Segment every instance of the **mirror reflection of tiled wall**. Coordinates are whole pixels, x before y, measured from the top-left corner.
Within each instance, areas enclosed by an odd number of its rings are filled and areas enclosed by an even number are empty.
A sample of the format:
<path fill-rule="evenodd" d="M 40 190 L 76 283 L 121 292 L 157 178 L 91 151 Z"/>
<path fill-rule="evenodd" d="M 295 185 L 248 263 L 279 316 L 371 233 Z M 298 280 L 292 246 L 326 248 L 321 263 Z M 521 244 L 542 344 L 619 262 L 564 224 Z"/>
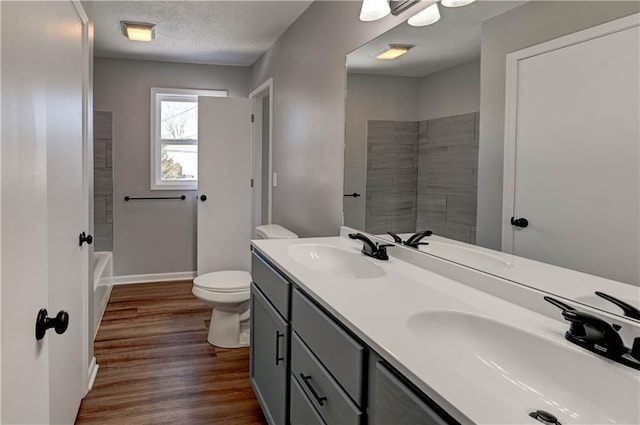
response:
<path fill-rule="evenodd" d="M 475 243 L 478 151 L 478 133 L 479 113 L 471 113 L 417 122 L 397 121 L 367 121 L 367 169 L 365 231 L 372 233 L 384 233 L 388 231 L 399 233 L 412 233 L 418 230 L 431 229 L 435 234 L 464 242 Z"/>
<path fill-rule="evenodd" d="M 94 114 L 94 229 L 95 251 L 113 251 L 113 173 L 112 163 L 113 119 L 112 112 L 102 112 L 96 111 Z"/>

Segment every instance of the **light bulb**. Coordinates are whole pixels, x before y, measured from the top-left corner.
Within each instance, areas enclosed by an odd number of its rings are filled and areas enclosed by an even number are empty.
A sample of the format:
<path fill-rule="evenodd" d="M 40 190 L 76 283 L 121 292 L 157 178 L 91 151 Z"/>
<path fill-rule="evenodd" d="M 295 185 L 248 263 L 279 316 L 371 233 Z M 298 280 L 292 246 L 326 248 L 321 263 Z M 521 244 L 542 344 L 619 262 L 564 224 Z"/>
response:
<path fill-rule="evenodd" d="M 409 25 L 418 27 L 421 26 L 425 26 L 433 24 L 439 20 L 441 16 L 439 10 L 437 3 L 435 3 L 413 16 L 407 21 Z"/>
<path fill-rule="evenodd" d="M 382 18 L 386 16 L 390 13 L 390 8 L 388 0 L 363 0 L 363 1 L 359 19 L 362 21 L 374 21 Z"/>

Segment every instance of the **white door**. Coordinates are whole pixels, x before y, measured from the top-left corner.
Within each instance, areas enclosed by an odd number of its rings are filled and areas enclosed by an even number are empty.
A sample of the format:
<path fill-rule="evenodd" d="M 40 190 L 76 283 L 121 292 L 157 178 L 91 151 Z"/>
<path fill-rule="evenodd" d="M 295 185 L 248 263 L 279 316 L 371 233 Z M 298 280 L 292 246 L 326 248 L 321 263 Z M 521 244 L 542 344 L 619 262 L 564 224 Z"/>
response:
<path fill-rule="evenodd" d="M 2 423 L 73 423 L 85 389 L 84 382 L 87 352 L 86 339 L 86 275 L 87 247 L 79 247 L 79 233 L 86 229 L 88 218 L 83 199 L 83 121 L 84 37 L 87 21 L 80 7 L 70 2 L 2 2 L 2 262 Z M 35 337 L 36 314 L 44 307 L 52 318 L 62 309 L 69 313 L 69 324 L 66 333 L 59 335 L 51 328 L 40 342 Z M 24 25 L 25 16 L 29 17 L 29 26 Z"/>
<path fill-rule="evenodd" d="M 251 195 L 251 100 L 241 98 L 226 98 L 198 97 L 198 176 L 197 267 L 198 275 L 214 271 L 227 270 L 250 270 L 250 247 L 252 214 Z"/>
<path fill-rule="evenodd" d="M 510 195 L 505 197 L 503 248 L 517 255 L 637 285 L 640 280 L 640 178 L 639 133 L 640 101 L 640 32 L 638 28 L 638 14 L 630 17 L 526 50 L 512 66 L 512 127 L 507 132 L 507 138 L 512 137 L 511 171 L 512 186 Z M 511 216 L 528 219 L 527 228 L 512 227 L 509 223 Z"/>

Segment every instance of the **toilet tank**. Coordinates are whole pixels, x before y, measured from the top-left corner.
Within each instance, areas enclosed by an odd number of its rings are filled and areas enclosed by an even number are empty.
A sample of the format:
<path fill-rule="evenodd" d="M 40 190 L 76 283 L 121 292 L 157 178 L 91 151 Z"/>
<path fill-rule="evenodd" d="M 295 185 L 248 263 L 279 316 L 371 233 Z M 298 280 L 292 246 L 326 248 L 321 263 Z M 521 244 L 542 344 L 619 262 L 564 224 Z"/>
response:
<path fill-rule="evenodd" d="M 298 238 L 298 235 L 281 226 L 277 224 L 269 224 L 256 227 L 255 232 L 256 239 L 294 239 Z"/>

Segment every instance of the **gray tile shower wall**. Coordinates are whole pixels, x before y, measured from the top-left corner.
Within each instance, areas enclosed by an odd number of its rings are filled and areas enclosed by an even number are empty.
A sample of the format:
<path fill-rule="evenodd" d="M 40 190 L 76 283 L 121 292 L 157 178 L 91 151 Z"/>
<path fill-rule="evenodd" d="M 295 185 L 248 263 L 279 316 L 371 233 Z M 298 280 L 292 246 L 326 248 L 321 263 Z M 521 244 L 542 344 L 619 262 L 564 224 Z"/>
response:
<path fill-rule="evenodd" d="M 479 113 L 471 113 L 417 122 L 393 121 L 367 121 L 367 168 L 365 230 L 370 233 L 401 232 L 412 232 L 423 229 L 433 230 L 436 234 L 465 242 L 475 243 L 475 231 L 477 200 L 478 136 Z"/>
<path fill-rule="evenodd" d="M 112 157 L 112 135 L 113 121 L 112 112 L 102 112 L 96 111 L 94 114 L 94 227 L 95 251 L 113 251 L 113 221 L 112 217 L 113 205 L 113 180 Z"/>
<path fill-rule="evenodd" d="M 373 233 L 383 233 L 387 231 L 402 232 L 412 232 L 415 227 L 417 206 L 417 200 L 416 196 L 418 173 L 418 136 L 419 126 L 418 122 L 389 121 L 367 121 L 367 173 L 366 198 L 365 231 Z"/>
<path fill-rule="evenodd" d="M 424 121 L 420 122 L 417 203 L 416 229 L 430 229 L 436 234 L 469 243 L 475 243 L 475 232 L 477 201 L 478 133 L 479 113 L 469 113 Z"/>

